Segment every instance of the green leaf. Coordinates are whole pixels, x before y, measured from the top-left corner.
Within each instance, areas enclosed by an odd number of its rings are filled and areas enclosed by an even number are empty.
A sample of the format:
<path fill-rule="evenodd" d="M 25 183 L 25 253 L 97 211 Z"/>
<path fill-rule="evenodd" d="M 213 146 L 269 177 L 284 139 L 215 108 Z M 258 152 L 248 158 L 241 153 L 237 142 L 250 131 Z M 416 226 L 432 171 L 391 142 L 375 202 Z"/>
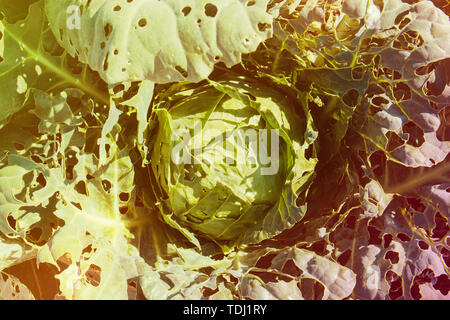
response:
<path fill-rule="evenodd" d="M 54 263 L 65 256 L 69 256 L 71 260 L 66 269 L 56 276 L 60 280 L 62 293 L 67 299 L 128 299 L 127 280 L 138 275 L 136 265 L 140 259 L 136 248 L 130 245 L 129 241 L 132 237 L 125 224 L 126 216 L 122 215 L 121 208 L 127 208 L 128 215 L 132 215 L 133 207 L 130 201 L 133 188 L 133 169 L 129 158 L 125 156 L 112 160 L 102 167 L 92 155 L 79 155 L 77 164 L 74 168 L 74 180 L 72 186 L 66 186 L 62 192 L 62 196 L 66 204 L 61 204 L 54 213 L 66 223 L 39 252 L 39 263 L 45 262 Z M 86 189 L 78 192 L 72 187 L 82 181 Z M 128 194 L 129 200 L 125 201 L 120 198 L 120 194 Z"/>
<path fill-rule="evenodd" d="M 212 81 L 208 84 L 183 90 L 176 96 L 163 94 L 154 107 L 151 120 L 155 125 L 151 147 L 151 179 L 160 210 L 165 221 L 182 232 L 185 236 L 198 246 L 197 234 L 206 236 L 221 243 L 224 247 L 259 242 L 290 228 L 303 217 L 306 207 L 305 198 L 314 176 L 314 169 L 316 165 L 315 142 L 317 134 L 308 110 L 294 110 L 296 105 L 286 93 L 251 79 L 240 77 L 224 81 Z M 259 142 L 259 157 L 256 144 L 248 146 L 239 132 L 277 132 L 270 149 L 276 144 L 278 148 L 274 153 L 271 165 L 261 162 L 261 149 L 267 147 Z M 180 166 L 173 151 L 181 144 L 183 147 Z M 237 165 L 226 164 L 228 158 L 233 159 Z M 305 157 L 308 148 L 311 153 L 310 159 Z M 183 138 L 186 134 L 190 135 L 188 142 Z M 225 135 L 228 143 L 220 139 Z M 226 147 L 233 144 L 234 151 Z M 193 155 L 195 159 L 184 159 Z M 255 159 L 255 165 L 251 164 L 251 159 Z M 276 167 L 276 172 L 268 172 Z"/>
<path fill-rule="evenodd" d="M 254 51 L 261 42 L 271 36 L 272 17 L 266 13 L 267 0 L 256 0 L 252 6 L 246 6 L 245 2 L 236 0 L 221 1 L 215 0 L 192 1 L 188 3 L 178 0 L 142 0 L 125 3 L 119 0 L 110 1 L 102 0 L 84 1 L 66 0 L 46 0 L 46 10 L 50 25 L 59 42 L 72 56 L 77 56 L 79 60 L 86 63 L 102 77 L 107 83 L 112 84 L 133 81 L 148 80 L 158 83 L 164 83 L 184 80 L 197 82 L 208 77 L 216 63 L 223 62 L 229 67 L 240 62 L 242 54 Z"/>
<path fill-rule="evenodd" d="M 74 71 L 67 63 L 67 58 L 65 53 L 58 52 L 57 44 L 47 24 L 43 6 L 43 0 L 30 5 L 28 15 L 23 19 L 11 24 L 6 18 L 0 22 L 0 80 L 2 84 L 2 89 L 0 93 L 0 127 L 4 125 L 9 116 L 22 108 L 30 95 L 30 89 L 52 90 L 59 87 L 69 86 L 78 87 L 88 94 L 97 98 L 101 101 L 105 101 L 104 94 L 93 85 L 93 81 L 86 74 L 77 76 Z"/>

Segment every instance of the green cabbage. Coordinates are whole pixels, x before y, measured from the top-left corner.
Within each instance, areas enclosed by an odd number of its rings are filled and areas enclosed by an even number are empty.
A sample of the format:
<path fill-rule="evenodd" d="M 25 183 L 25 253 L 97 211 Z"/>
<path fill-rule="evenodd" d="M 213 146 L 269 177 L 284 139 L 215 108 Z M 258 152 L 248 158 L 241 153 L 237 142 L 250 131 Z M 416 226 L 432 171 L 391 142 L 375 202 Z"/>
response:
<path fill-rule="evenodd" d="M 217 241 L 235 245 L 260 242 L 291 227 L 302 218 L 307 208 L 303 200 L 313 179 L 316 162 L 315 139 L 317 135 L 307 111 L 287 93 L 256 81 L 243 78 L 231 80 L 213 82 L 194 88 L 187 88 L 173 96 L 162 97 L 153 110 L 152 120 L 155 124 L 151 157 L 151 166 L 156 185 L 154 189 L 160 203 L 159 207 L 166 222 L 180 230 L 194 243 L 198 243 L 194 234 L 205 235 Z"/>

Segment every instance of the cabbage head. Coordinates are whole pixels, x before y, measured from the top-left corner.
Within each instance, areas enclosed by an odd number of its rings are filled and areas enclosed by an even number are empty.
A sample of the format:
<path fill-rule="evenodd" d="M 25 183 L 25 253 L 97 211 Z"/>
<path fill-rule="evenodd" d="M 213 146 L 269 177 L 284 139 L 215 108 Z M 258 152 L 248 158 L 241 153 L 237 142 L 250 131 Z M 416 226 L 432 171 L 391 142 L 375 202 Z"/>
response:
<path fill-rule="evenodd" d="M 150 163 L 153 189 L 163 218 L 166 222 L 180 231 L 192 242 L 198 244 L 199 236 L 205 236 L 226 247 L 254 243 L 270 238 L 291 227 L 304 216 L 306 210 L 305 197 L 314 177 L 314 171 L 317 161 L 316 140 L 317 134 L 308 110 L 299 102 L 297 94 L 263 82 L 238 77 L 231 79 L 188 86 L 175 85 L 162 96 L 157 97 L 150 121 L 152 127 Z"/>

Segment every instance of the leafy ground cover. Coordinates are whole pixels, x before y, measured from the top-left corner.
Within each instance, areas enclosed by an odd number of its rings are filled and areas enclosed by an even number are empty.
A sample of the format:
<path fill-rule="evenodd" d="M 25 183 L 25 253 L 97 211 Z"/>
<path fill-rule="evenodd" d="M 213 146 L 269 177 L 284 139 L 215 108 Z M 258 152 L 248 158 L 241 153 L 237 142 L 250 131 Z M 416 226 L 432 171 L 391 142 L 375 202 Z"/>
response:
<path fill-rule="evenodd" d="M 127 0 L 0 0 L 0 299 L 449 299 L 450 119 L 450 6 L 446 1 L 366 0 Z M 212 139 L 241 129 L 276 130 L 281 140 L 277 175 L 264 175 L 267 163 L 211 165 L 211 157 L 234 158 Z M 202 161 L 182 164 L 171 161 L 171 150 L 186 132 L 195 132 L 196 120 L 203 124 L 202 141 L 192 140 L 192 146 L 200 150 Z M 254 154 L 246 139 L 234 146 L 248 159 Z"/>

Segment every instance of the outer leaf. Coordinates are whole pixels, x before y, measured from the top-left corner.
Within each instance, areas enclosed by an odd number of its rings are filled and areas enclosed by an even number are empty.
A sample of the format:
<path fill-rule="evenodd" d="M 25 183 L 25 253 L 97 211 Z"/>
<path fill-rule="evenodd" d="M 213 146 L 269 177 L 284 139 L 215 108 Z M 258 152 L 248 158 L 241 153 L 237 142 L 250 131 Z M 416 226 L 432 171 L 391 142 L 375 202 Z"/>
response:
<path fill-rule="evenodd" d="M 284 281 L 280 281 L 275 283 L 271 283 L 263 284 L 258 280 L 253 278 L 246 278 L 243 283 L 243 296 L 250 299 L 255 300 L 303 300 L 303 297 L 301 291 L 298 286 L 298 282 L 294 280 L 288 282 Z"/>
<path fill-rule="evenodd" d="M 218 277 L 219 275 L 224 276 L 232 263 L 231 259 L 227 258 L 216 260 L 201 254 L 194 249 L 186 249 L 169 243 L 167 250 L 172 259 L 162 259 L 160 256 L 153 269 L 148 268 L 144 273 L 140 281 L 144 294 L 147 299 L 199 299 L 203 298 L 203 290 L 206 288 L 216 289 L 220 284 Z M 212 268 L 213 272 L 203 272 L 207 268 Z M 170 281 L 164 280 L 169 279 Z"/>
<path fill-rule="evenodd" d="M 366 103 L 365 108 L 368 104 L 380 110 L 369 118 L 363 131 L 367 138 L 371 142 L 369 151 L 373 152 L 379 148 L 384 149 L 390 159 L 412 167 L 425 166 L 429 167 L 442 161 L 450 151 L 450 143 L 441 139 L 437 134 L 441 124 L 440 110 L 448 105 L 450 97 L 450 87 L 447 80 L 448 60 L 450 56 L 450 49 L 446 36 L 450 31 L 450 23 L 447 16 L 436 8 L 428 0 L 416 4 L 411 7 L 400 7 L 394 11 L 390 11 L 390 15 L 398 20 L 402 16 L 401 25 L 405 25 L 399 33 L 391 36 L 387 39 L 391 45 L 380 52 L 382 67 L 398 73 L 401 77 L 394 82 L 390 91 L 385 94 L 381 93 L 373 95 Z M 392 133 L 395 133 L 397 141 L 392 145 Z M 379 104 L 380 99 L 386 102 Z"/>
<path fill-rule="evenodd" d="M 74 169 L 75 175 L 74 184 L 83 181 L 86 188 L 86 195 L 77 193 L 67 186 L 62 195 L 68 205 L 61 205 L 55 213 L 58 217 L 65 221 L 65 225 L 57 231 L 50 241 L 40 252 L 39 261 L 54 262 L 66 255 L 72 260 L 67 269 L 57 276 L 61 283 L 64 296 L 69 299 L 127 299 L 127 280 L 137 276 L 136 264 L 137 252 L 135 248 L 129 245 L 128 241 L 131 236 L 122 222 L 122 217 L 119 206 L 127 205 L 118 197 L 122 193 L 129 194 L 132 190 L 133 171 L 128 157 L 124 157 L 111 161 L 104 167 L 99 167 L 95 159 L 91 156 L 79 156 L 79 162 Z M 105 191 L 105 184 L 110 185 L 112 190 Z M 87 175 L 93 177 L 90 181 L 85 179 Z"/>
<path fill-rule="evenodd" d="M 246 6 L 247 1 L 239 0 L 220 1 L 216 0 L 187 1 L 173 0 L 136 0 L 132 2 L 97 0 L 90 1 L 60 0 L 46 0 L 46 9 L 52 30 L 63 47 L 73 56 L 77 56 L 81 61 L 89 64 L 92 69 L 98 71 L 103 79 L 110 84 L 130 81 L 149 80 L 158 83 L 162 83 L 186 80 L 195 82 L 207 78 L 216 63 L 222 61 L 229 67 L 241 61 L 241 54 L 254 51 L 260 43 L 271 35 L 272 17 L 266 13 L 267 0 L 257 0 L 250 6 Z M 67 23 L 73 20 L 74 28 L 67 28 Z"/>
<path fill-rule="evenodd" d="M 90 117 L 97 106 L 74 89 L 65 91 L 54 97 L 38 90 L 34 90 L 34 103 L 12 117 L 12 121 L 0 131 L 2 149 L 0 173 L 1 196 L 0 202 L 1 232 L 7 236 L 24 240 L 36 249 L 32 253 L 38 256 L 38 263 L 46 262 L 64 268 L 57 276 L 61 285 L 60 290 L 64 297 L 71 299 L 128 299 L 128 279 L 137 276 L 136 264 L 139 260 L 137 250 L 129 242 L 132 237 L 124 223 L 133 217 L 133 190 L 134 168 L 126 152 L 118 152 L 117 140 L 113 138 L 116 131 L 107 136 L 106 142 L 110 147 L 105 158 L 105 165 L 100 165 L 96 155 L 87 151 L 93 146 L 97 146 L 96 141 L 101 134 L 101 126 L 96 126 Z M 1 265 L 19 262 L 22 257 L 16 257 L 20 252 L 8 245 Z M 99 114 L 96 122 L 102 120 Z"/>
<path fill-rule="evenodd" d="M 54 38 L 47 25 L 43 6 L 43 0 L 30 5 L 29 13 L 24 20 L 13 23 L 9 23 L 6 19 L 0 22 L 0 79 L 2 86 L 0 93 L 0 128 L 10 115 L 21 109 L 29 96 L 29 92 L 31 88 L 46 90 L 69 85 L 79 87 L 86 93 L 99 98 L 100 101 L 105 101 L 104 96 L 85 75 L 77 76 L 71 71 L 75 71 L 67 63 L 66 54 L 59 52 Z"/>
<path fill-rule="evenodd" d="M 448 217 L 448 208 L 444 205 L 446 196 L 434 200 L 424 191 L 430 187 L 424 187 L 416 197 L 405 199 L 397 197 L 392 200 L 380 216 L 374 219 L 367 219 L 374 214 L 365 212 L 358 217 L 357 210 L 349 214 L 342 223 L 337 226 L 329 238 L 337 250 L 338 260 L 353 270 L 357 276 L 357 281 L 354 291 L 354 297 L 360 299 L 449 299 L 446 288 L 448 281 L 448 273 L 445 261 L 445 253 L 448 248 L 445 239 L 448 232 L 448 218 L 441 220 L 441 213 Z"/>
<path fill-rule="evenodd" d="M 58 182 L 61 178 L 58 171 L 54 170 L 47 170 L 41 166 L 26 158 L 11 155 L 8 159 L 8 165 L 0 170 L 0 188 L 1 192 L 0 203 L 0 214 L 1 218 L 0 231 L 4 234 L 12 238 L 22 237 L 30 244 L 37 244 L 49 239 L 53 232 L 52 224 L 57 225 L 57 218 L 47 207 L 51 208 L 54 204 L 55 198 L 55 194 L 58 190 Z M 40 174 L 44 176 L 48 183 L 44 187 L 38 182 Z M 40 229 L 40 235 L 36 238 L 29 232 L 35 228 Z"/>
<path fill-rule="evenodd" d="M 275 33 L 282 42 L 277 44 L 292 54 L 298 62 L 298 82 L 307 87 L 311 82 L 322 91 L 332 92 L 340 97 L 341 101 L 335 99 L 327 102 L 321 113 L 325 120 L 318 123 L 322 130 L 340 138 L 347 130 L 348 119 L 357 111 L 351 126 L 367 140 L 369 155 L 380 149 L 392 160 L 411 167 L 428 166 L 441 162 L 450 151 L 450 144 L 437 134 L 442 122 L 440 113 L 447 106 L 450 93 L 447 78 L 450 50 L 446 36 L 450 31 L 450 23 L 447 16 L 428 1 L 409 4 L 399 0 L 369 1 L 363 3 L 356 1 L 323 1 L 311 0 L 300 4 L 292 15 L 285 15 L 275 27 Z M 326 142 L 327 136 L 321 133 Z"/>
<path fill-rule="evenodd" d="M 257 280 L 247 277 L 242 281 L 241 285 L 244 296 L 254 299 L 298 299 L 304 297 L 307 299 L 342 299 L 350 296 L 356 283 L 356 279 L 355 275 L 351 270 L 321 256 L 309 251 L 293 247 L 278 250 L 274 250 L 269 254 L 274 255 L 271 261 L 270 266 L 266 269 L 253 268 L 249 270 L 250 273 L 264 275 L 264 273 L 282 277 L 282 279 L 291 278 L 291 281 L 283 280 L 263 282 L 261 279 Z M 323 287 L 324 291 L 322 297 L 318 297 L 316 293 L 311 292 L 311 280 L 316 281 Z"/>

